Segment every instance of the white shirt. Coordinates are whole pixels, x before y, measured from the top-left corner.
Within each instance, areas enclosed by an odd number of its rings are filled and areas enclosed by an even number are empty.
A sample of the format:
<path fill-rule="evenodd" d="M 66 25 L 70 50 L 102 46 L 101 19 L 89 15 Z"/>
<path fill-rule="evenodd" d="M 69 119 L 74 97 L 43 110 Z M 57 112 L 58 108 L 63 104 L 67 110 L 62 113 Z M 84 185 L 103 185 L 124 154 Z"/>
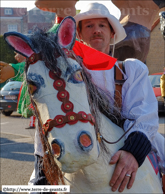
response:
<path fill-rule="evenodd" d="M 158 103 L 153 91 L 150 81 L 148 77 L 148 69 L 146 65 L 140 61 L 136 59 L 126 59 L 125 62 L 125 70 L 126 74 L 123 73 L 125 81 L 122 87 L 122 112 L 126 118 L 136 119 L 136 125 L 128 132 L 127 137 L 131 133 L 135 131 L 140 131 L 144 133 L 148 138 L 151 142 L 156 134 L 159 126 L 158 109 Z M 114 66 L 112 69 L 105 71 L 89 71 L 92 76 L 92 81 L 99 87 L 103 90 L 109 92 L 114 97 L 115 86 L 114 75 Z M 124 124 L 124 130 L 127 130 L 133 123 L 127 119 Z M 119 66 L 116 63 L 115 65 Z"/>

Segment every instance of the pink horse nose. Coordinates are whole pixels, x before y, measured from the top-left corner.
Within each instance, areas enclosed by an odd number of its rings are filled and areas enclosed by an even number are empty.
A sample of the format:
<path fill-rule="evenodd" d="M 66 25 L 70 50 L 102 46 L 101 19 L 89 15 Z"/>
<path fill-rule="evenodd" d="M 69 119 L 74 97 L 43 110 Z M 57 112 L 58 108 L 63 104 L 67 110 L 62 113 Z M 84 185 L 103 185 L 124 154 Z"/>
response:
<path fill-rule="evenodd" d="M 87 152 L 91 151 L 91 150 L 93 147 L 93 142 L 91 136 L 88 132 L 83 131 L 83 133 L 82 131 L 78 137 L 78 143 L 80 147 L 83 151 L 87 151 Z"/>

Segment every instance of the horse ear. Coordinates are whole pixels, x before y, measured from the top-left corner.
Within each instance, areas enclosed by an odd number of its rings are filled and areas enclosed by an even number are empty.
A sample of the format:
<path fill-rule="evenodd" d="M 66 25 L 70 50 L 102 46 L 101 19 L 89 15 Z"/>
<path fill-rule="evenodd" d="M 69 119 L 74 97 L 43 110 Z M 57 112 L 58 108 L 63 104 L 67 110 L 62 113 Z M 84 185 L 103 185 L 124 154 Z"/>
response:
<path fill-rule="evenodd" d="M 15 51 L 26 57 L 30 57 L 34 52 L 37 53 L 38 53 L 36 49 L 34 47 L 32 42 L 30 38 L 22 34 L 15 32 L 9 32 L 4 34 L 4 38 L 8 45 Z"/>
<path fill-rule="evenodd" d="M 75 42 L 76 36 L 76 23 L 73 17 L 69 16 L 65 18 L 64 18 L 61 23 L 59 27 L 56 35 L 57 41 L 57 42 L 62 48 L 66 48 L 70 50 L 71 50 Z"/>

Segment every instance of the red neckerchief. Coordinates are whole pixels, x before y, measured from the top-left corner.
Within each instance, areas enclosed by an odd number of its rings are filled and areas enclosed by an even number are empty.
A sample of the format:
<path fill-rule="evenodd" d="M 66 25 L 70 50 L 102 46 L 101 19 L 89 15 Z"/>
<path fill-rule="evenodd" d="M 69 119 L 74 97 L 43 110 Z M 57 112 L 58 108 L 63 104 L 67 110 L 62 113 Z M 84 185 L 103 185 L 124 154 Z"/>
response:
<path fill-rule="evenodd" d="M 108 70 L 112 68 L 117 60 L 117 59 L 110 56 L 92 48 L 81 43 L 79 41 L 75 41 L 75 44 L 73 48 L 74 53 L 79 56 L 82 57 L 84 66 L 88 69 L 91 70 Z"/>

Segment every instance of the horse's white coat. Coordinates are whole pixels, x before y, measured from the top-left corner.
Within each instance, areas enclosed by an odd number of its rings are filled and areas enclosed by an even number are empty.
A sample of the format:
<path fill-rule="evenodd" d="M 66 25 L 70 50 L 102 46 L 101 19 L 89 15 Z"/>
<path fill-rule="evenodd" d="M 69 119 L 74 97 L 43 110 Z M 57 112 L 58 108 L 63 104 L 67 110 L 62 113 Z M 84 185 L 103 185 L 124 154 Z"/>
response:
<path fill-rule="evenodd" d="M 73 174 L 68 174 L 64 175 L 72 182 L 71 188 L 71 192 L 76 193 L 118 193 L 118 191 L 114 192 L 111 191 L 111 187 L 109 186 L 109 182 L 114 171 L 115 165 L 109 165 L 109 162 L 111 157 L 117 150 L 121 148 L 124 142 L 124 140 L 122 140 L 116 144 L 112 145 L 108 145 L 110 152 L 109 158 L 107 161 L 104 156 L 100 155 L 96 163 L 93 164 L 78 171 L 77 173 Z M 148 159 L 146 157 L 146 159 L 142 166 L 138 169 L 135 181 L 132 188 L 130 189 L 124 188 L 126 189 L 122 192 L 125 193 L 162 193 L 161 185 L 160 180 L 156 175 Z M 122 129 L 115 125 L 108 119 L 103 115 L 102 116 L 102 122 L 103 136 L 107 138 L 109 141 L 113 141 L 119 138 L 123 133 Z M 70 182 L 66 182 L 67 185 Z"/>
<path fill-rule="evenodd" d="M 113 193 L 109 184 L 115 165 L 109 165 L 109 161 L 112 156 L 118 149 L 122 147 L 124 143 L 124 139 L 114 145 L 106 144 L 110 152 L 110 156 L 106 157 L 99 151 L 95 133 L 94 128 L 89 122 L 87 123 L 78 122 L 74 125 L 67 124 L 62 128 L 54 128 L 49 134 L 49 140 L 50 144 L 54 138 L 58 139 L 64 143 L 65 149 L 64 155 L 61 158 L 58 163 L 61 167 L 62 171 L 65 172 L 65 176 L 69 181 L 66 180 L 66 184 L 71 184 L 71 193 Z M 56 98 L 57 92 L 53 87 L 53 81 L 48 74 L 49 70 L 44 66 L 43 62 L 39 61 L 35 64 L 30 66 L 27 74 L 30 72 L 37 75 L 38 74 L 43 77 L 46 87 L 41 86 L 39 92 L 32 97 L 36 103 L 42 118 L 43 124 L 48 119 L 53 118 L 57 115 L 65 115 L 61 109 L 61 102 Z M 159 179 L 156 175 L 147 157 L 143 164 L 138 170 L 135 181 L 132 188 L 128 190 L 127 187 L 123 193 L 162 193 L 161 184 Z M 70 100 L 74 105 L 74 112 L 84 111 L 88 114 L 90 111 L 88 103 L 87 96 L 84 83 L 76 84 L 71 83 L 67 82 L 66 89 L 70 95 Z M 107 140 L 112 141 L 116 141 L 123 134 L 123 130 L 114 124 L 108 119 L 103 115 L 102 116 L 101 126 L 102 130 L 102 134 Z M 77 135 L 82 131 L 87 131 L 91 134 L 93 142 L 93 149 L 89 152 L 85 152 L 81 150 L 77 142 Z M 114 192 L 118 194 L 118 191 Z"/>
<path fill-rule="evenodd" d="M 65 172 L 73 172 L 79 169 L 84 166 L 89 165 L 97 161 L 98 155 L 98 148 L 94 128 L 89 122 L 86 123 L 79 122 L 74 125 L 65 124 L 67 125 L 62 128 L 54 128 L 49 134 L 49 143 L 51 143 L 54 138 L 58 139 L 63 142 L 65 146 L 64 151 L 65 149 L 65 154 L 61 157 L 60 162 L 62 165 L 62 170 Z M 48 70 L 41 62 L 37 62 L 35 65 L 31 65 L 29 69 L 27 75 L 31 73 L 35 74 L 36 76 L 39 75 L 44 78 L 45 83 L 46 87 L 41 86 L 39 91 L 32 97 L 36 103 L 40 113 L 42 120 L 44 124 L 49 118 L 54 119 L 56 115 L 65 115 L 65 113 L 61 110 L 61 106 L 62 102 L 57 99 L 57 95 L 58 91 L 54 89 L 53 84 L 54 80 L 48 76 Z M 83 82 L 79 84 L 75 84 L 68 82 L 66 85 L 66 90 L 69 92 L 70 96 L 69 100 L 74 104 L 74 112 L 77 113 L 80 111 L 83 111 L 88 114 L 90 111 L 88 101 L 87 99 L 85 86 Z M 85 152 L 81 150 L 77 142 L 77 138 L 81 131 L 86 131 L 90 132 L 93 142 L 93 149 L 89 152 Z"/>

